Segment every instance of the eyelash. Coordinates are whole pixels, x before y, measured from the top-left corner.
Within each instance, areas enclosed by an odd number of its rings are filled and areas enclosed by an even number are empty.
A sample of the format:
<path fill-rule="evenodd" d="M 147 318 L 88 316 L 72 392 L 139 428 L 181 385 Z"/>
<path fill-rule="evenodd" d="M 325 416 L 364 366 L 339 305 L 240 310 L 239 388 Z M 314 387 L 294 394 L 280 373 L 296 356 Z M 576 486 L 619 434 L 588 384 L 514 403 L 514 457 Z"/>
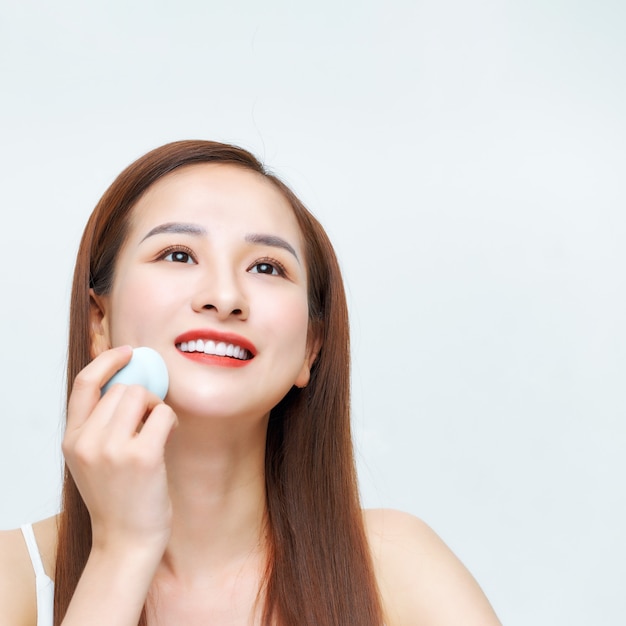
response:
<path fill-rule="evenodd" d="M 266 257 L 257 260 L 250 266 L 250 270 L 256 266 L 265 264 L 270 266 L 274 268 L 277 272 L 278 276 L 285 277 L 287 272 L 284 266 L 281 262 L 276 259 L 270 257 Z"/>
<path fill-rule="evenodd" d="M 250 266 L 249 271 L 256 266 L 265 264 L 274 268 L 277 272 L 277 276 L 285 277 L 287 274 L 286 268 L 281 262 L 274 258 L 270 257 L 264 257 L 257 260 Z M 164 260 L 168 256 L 175 253 L 180 252 L 187 254 L 193 263 L 197 263 L 196 257 L 191 249 L 185 246 L 175 245 L 167 248 L 160 252 L 157 259 Z"/>
<path fill-rule="evenodd" d="M 175 253 L 180 252 L 188 255 L 191 260 L 195 263 L 197 263 L 196 257 L 191 249 L 184 246 L 177 245 L 175 246 L 171 246 L 163 250 L 158 256 L 158 260 L 164 260 L 168 256 Z"/>

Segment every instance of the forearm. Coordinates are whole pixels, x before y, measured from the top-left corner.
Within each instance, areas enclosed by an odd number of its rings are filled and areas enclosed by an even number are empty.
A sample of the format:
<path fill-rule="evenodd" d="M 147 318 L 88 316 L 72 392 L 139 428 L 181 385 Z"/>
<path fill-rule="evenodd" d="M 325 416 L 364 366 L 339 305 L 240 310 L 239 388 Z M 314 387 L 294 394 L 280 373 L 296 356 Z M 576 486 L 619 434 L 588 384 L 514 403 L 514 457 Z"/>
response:
<path fill-rule="evenodd" d="M 161 552 L 146 549 L 120 550 L 106 550 L 93 548 L 61 626 L 83 626 L 87 623 L 91 626 L 109 626 L 113 623 L 117 626 L 137 626 L 142 609 L 161 556 Z"/>

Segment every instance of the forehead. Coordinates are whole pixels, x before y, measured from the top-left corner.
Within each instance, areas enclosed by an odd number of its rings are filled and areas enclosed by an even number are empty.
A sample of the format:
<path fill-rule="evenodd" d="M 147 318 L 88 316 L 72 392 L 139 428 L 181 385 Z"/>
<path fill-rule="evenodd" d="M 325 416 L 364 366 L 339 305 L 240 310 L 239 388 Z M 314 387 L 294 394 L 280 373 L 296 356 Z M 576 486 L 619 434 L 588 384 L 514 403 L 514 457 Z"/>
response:
<path fill-rule="evenodd" d="M 288 235 L 297 238 L 296 244 L 300 242 L 301 232 L 292 207 L 286 198 L 272 182 L 259 173 L 231 164 L 204 163 L 184 166 L 161 178 L 148 188 L 132 209 L 130 222 L 131 230 L 143 229 L 158 223 L 181 221 L 204 224 L 210 231 L 236 227 L 247 232 L 264 232 Z"/>

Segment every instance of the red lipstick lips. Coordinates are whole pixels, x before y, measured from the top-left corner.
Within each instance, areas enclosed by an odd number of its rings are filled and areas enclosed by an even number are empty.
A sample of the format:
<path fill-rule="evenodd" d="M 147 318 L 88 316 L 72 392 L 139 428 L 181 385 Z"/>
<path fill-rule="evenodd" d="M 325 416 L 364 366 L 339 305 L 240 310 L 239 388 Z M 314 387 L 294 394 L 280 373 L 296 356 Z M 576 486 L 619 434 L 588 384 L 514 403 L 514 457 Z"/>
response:
<path fill-rule="evenodd" d="M 244 337 L 235 334 L 216 331 L 208 329 L 199 329 L 185 332 L 176 338 L 175 344 L 180 353 L 187 358 L 202 363 L 230 367 L 241 367 L 247 365 L 257 353 L 255 346 Z"/>

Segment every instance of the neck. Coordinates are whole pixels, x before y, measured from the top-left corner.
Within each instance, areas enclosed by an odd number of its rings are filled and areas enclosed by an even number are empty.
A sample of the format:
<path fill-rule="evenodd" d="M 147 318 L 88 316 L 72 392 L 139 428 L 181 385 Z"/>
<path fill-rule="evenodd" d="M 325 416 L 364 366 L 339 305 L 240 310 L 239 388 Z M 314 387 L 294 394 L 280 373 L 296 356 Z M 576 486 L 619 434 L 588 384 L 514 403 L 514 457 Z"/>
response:
<path fill-rule="evenodd" d="M 172 500 L 173 516 L 171 538 L 163 560 L 163 565 L 175 578 L 188 579 L 209 576 L 214 572 L 238 566 L 253 555 L 264 556 L 264 534 L 266 518 L 265 459 L 266 418 L 241 426 L 226 420 L 202 421 L 180 420 L 180 425 L 171 436 L 166 449 L 166 459 L 170 496 Z"/>

